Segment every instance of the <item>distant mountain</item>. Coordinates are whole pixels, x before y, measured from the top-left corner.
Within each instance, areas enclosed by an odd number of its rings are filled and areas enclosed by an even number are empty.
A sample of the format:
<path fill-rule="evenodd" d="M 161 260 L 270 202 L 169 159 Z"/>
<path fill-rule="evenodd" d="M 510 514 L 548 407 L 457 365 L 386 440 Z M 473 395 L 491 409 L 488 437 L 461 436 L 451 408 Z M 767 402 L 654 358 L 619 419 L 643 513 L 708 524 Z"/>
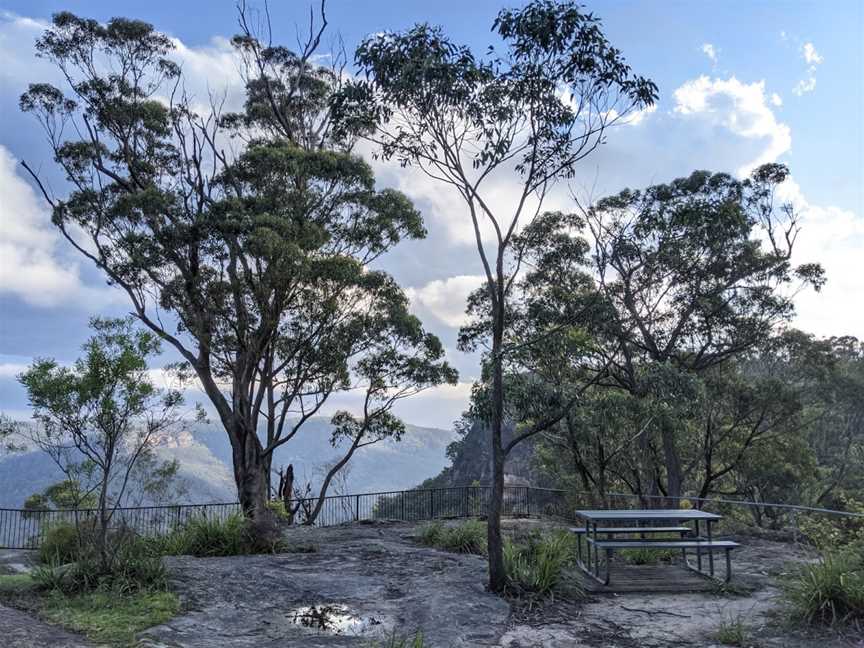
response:
<path fill-rule="evenodd" d="M 344 478 L 331 485 L 329 495 L 342 490 L 353 493 L 409 489 L 440 472 L 447 464 L 445 448 L 456 437 L 454 432 L 441 429 L 406 425 L 407 430 L 401 442 L 384 441 L 358 450 L 347 467 Z M 164 459 L 176 458 L 180 465 L 179 477 L 185 489 L 183 502 L 235 501 L 236 495 L 231 466 L 231 449 L 227 434 L 216 424 L 198 426 L 176 438 L 162 440 L 156 451 Z M 320 483 L 323 469 L 341 456 L 340 449 L 330 445 L 331 426 L 328 418 L 313 418 L 308 421 L 296 436 L 276 451 L 273 464 L 274 469 L 294 463 L 295 483 L 310 481 L 315 485 Z M 0 458 L 0 508 L 19 508 L 27 497 L 62 479 L 62 474 L 43 452 L 30 451 Z"/>
<path fill-rule="evenodd" d="M 449 453 L 453 459 L 439 474 L 424 481 L 421 485 L 425 488 L 441 488 L 466 485 L 478 482 L 482 485 L 490 485 L 492 480 L 492 465 L 488 426 L 480 421 L 474 421 L 458 438 L 451 446 Z M 553 485 L 547 476 L 540 471 L 535 464 L 535 444 L 539 441 L 539 437 L 532 437 L 516 445 L 510 453 L 505 463 L 505 485 L 528 485 L 538 487 L 548 487 Z M 510 440 L 514 432 L 513 425 L 504 425 L 503 440 L 505 446 Z"/>

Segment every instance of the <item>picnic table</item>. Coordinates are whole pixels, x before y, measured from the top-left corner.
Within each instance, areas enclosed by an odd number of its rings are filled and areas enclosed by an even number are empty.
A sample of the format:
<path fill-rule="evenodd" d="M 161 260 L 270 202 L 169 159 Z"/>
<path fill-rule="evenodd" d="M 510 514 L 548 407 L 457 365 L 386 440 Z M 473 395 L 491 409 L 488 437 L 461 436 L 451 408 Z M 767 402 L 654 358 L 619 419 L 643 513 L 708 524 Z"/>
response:
<path fill-rule="evenodd" d="M 608 585 L 610 581 L 612 555 L 615 550 L 635 548 L 660 548 L 681 550 L 684 566 L 702 575 L 714 579 L 714 551 L 724 551 L 726 566 L 725 582 L 731 579 L 731 563 L 730 552 L 739 545 L 732 541 L 714 539 L 712 526 L 723 516 L 695 509 L 576 510 L 576 517 L 584 521 L 584 526 L 571 529 L 577 536 L 577 560 L 580 567 L 590 576 L 604 585 Z M 688 550 L 695 550 L 698 564 L 693 568 L 688 559 Z M 600 564 L 600 553 L 605 554 L 605 575 L 601 577 Z M 707 554 L 709 570 L 707 574 L 703 571 L 702 553 Z M 586 542 L 586 560 L 583 560 L 582 541 L 584 535 Z M 701 534 L 700 524 L 705 522 L 705 535 Z"/>

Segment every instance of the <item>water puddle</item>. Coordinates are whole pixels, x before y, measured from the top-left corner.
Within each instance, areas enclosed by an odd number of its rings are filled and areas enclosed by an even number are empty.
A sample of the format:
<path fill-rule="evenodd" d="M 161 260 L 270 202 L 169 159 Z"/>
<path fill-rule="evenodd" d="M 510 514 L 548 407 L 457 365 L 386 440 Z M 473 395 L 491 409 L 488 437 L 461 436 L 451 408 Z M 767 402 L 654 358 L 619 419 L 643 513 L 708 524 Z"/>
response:
<path fill-rule="evenodd" d="M 295 608 L 287 613 L 287 620 L 289 624 L 300 627 L 308 631 L 318 634 L 327 634 L 341 636 L 353 636 L 378 634 L 388 629 L 391 625 L 386 618 L 369 615 L 362 615 L 352 612 L 347 606 L 336 604 L 318 604 Z"/>

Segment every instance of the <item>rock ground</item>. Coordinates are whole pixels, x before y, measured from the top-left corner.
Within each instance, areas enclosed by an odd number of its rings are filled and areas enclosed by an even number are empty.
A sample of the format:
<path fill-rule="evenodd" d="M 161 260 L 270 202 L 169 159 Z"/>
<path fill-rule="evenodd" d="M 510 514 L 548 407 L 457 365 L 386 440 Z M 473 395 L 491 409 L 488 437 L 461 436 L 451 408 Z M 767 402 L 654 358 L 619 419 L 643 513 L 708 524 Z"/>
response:
<path fill-rule="evenodd" d="M 722 622 L 740 620 L 749 628 L 755 644 L 764 648 L 864 648 L 862 638 L 829 635 L 804 637 L 785 632 L 775 619 L 778 607 L 776 578 L 789 561 L 802 562 L 813 557 L 795 546 L 747 537 L 735 560 L 736 582 L 747 590 L 743 595 L 722 595 L 710 593 L 603 595 L 581 602 L 558 598 L 530 606 L 517 602 L 512 605 L 484 590 L 485 562 L 480 557 L 453 554 L 419 546 L 411 540 L 416 527 L 402 523 L 377 523 L 319 529 L 293 528 L 286 533 L 297 546 L 316 544 L 318 552 L 219 558 L 174 557 L 166 559 L 174 588 L 182 599 L 183 612 L 166 624 L 147 630 L 141 637 L 141 648 L 257 647 L 266 648 L 353 646 L 368 648 L 394 631 L 406 636 L 422 628 L 427 646 L 438 648 L 647 648 L 720 646 L 712 637 Z M 28 648 L 37 646 L 88 647 L 84 641 L 15 610 L 0 608 L 1 645 Z M 346 627 L 343 633 L 326 632 L 294 621 L 308 618 L 307 606 L 336 606 Z M 28 565 L 26 557 L 0 555 L 0 570 L 12 571 Z M 550 527 L 551 523 L 531 521 L 507 521 L 508 531 Z"/>

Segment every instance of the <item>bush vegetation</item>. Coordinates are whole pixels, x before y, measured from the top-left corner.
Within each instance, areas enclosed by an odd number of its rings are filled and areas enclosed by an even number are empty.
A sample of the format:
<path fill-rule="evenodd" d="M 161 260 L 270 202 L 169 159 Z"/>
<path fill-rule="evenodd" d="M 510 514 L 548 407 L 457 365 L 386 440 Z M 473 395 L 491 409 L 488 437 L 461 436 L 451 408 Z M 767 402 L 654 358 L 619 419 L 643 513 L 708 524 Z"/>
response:
<path fill-rule="evenodd" d="M 575 535 L 561 529 L 548 534 L 530 534 L 519 540 L 506 540 L 504 547 L 504 557 L 510 591 L 518 595 L 544 596 L 552 592 L 566 577 L 565 570 L 572 565 L 575 559 Z M 575 580 L 567 578 L 567 588 L 571 596 L 582 596 L 582 589 Z"/>
<path fill-rule="evenodd" d="M 223 519 L 203 518 L 194 518 L 167 534 L 148 541 L 160 555 L 192 555 L 201 557 L 224 556 L 279 552 L 286 548 L 277 527 L 272 527 L 267 533 L 255 533 L 251 523 L 238 513 Z"/>
<path fill-rule="evenodd" d="M 802 624 L 834 626 L 840 624 L 864 625 L 864 545 L 852 545 L 838 550 L 828 550 L 818 562 L 802 566 L 785 580 L 784 591 L 791 620 Z"/>
<path fill-rule="evenodd" d="M 79 533 L 74 524 L 64 523 L 59 523 L 51 526 L 47 529 L 39 548 L 39 559 L 44 564 L 72 562 L 77 557 L 79 550 Z"/>
<path fill-rule="evenodd" d="M 743 619 L 740 617 L 731 617 L 721 622 L 713 637 L 720 643 L 729 646 L 734 646 L 743 648 L 751 644 L 749 630 Z"/>
<path fill-rule="evenodd" d="M 422 544 L 453 552 L 486 555 L 486 526 L 481 520 L 469 520 L 455 526 L 447 526 L 440 522 L 434 522 L 424 526 L 419 531 L 418 540 Z"/>

